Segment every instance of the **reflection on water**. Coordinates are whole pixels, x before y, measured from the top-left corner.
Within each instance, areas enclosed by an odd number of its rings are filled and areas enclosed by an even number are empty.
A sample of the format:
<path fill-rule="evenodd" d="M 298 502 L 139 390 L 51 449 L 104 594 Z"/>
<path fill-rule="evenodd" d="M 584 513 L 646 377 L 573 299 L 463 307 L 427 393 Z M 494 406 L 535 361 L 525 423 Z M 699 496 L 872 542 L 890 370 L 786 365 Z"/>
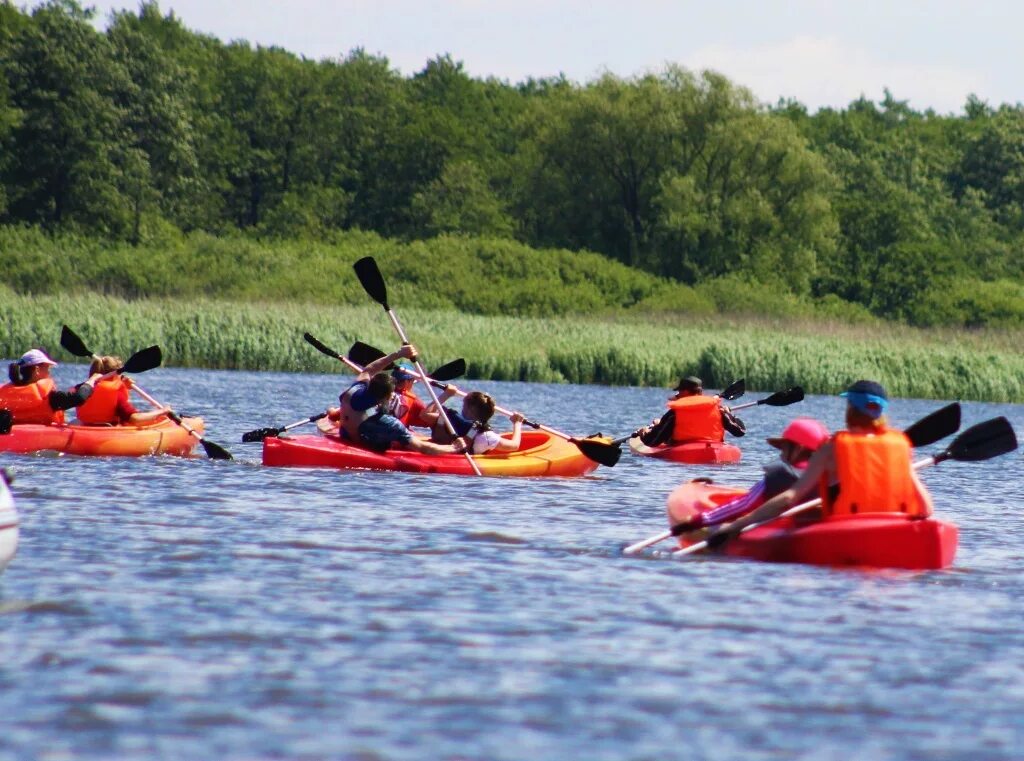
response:
<path fill-rule="evenodd" d="M 207 420 L 208 437 L 233 451 L 236 462 L 0 456 L 13 473 L 22 529 L 20 551 L 0 582 L 0 758 L 288 758 L 721 758 L 1016 758 L 1024 744 L 1024 582 L 1024 520 L 1019 453 L 979 465 L 946 463 L 923 474 L 940 512 L 961 526 L 961 548 L 954 571 L 922 574 L 845 572 L 714 559 L 623 558 L 622 546 L 662 530 L 664 498 L 680 480 L 703 474 L 727 483 L 750 484 L 775 453 L 763 442 L 795 414 L 819 416 L 834 429 L 842 420 L 839 399 L 814 397 L 794 407 L 745 410 L 744 463 L 715 469 L 623 457 L 619 465 L 580 480 L 510 480 L 261 468 L 259 445 L 238 443 L 244 430 L 287 424 L 313 414 L 335 399 L 344 377 L 160 370 L 147 373 L 147 391 Z M 665 390 L 473 383 L 497 396 L 502 404 L 570 433 L 624 435 L 660 412 Z M 1001 413 L 1024 431 L 1024 407 L 967 404 L 965 425 Z M 940 402 L 897 401 L 893 421 L 903 426 L 939 406 Z M 61 381 L 72 382 L 85 368 L 60 367 Z"/>

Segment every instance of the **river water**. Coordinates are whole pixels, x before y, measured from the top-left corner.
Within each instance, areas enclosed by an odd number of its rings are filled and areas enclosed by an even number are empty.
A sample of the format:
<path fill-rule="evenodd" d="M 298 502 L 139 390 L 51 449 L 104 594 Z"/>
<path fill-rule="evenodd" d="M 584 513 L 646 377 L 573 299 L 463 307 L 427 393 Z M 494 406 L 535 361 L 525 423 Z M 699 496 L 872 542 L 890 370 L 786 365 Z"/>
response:
<path fill-rule="evenodd" d="M 712 558 L 622 557 L 621 547 L 664 529 L 664 498 L 678 482 L 700 475 L 745 486 L 776 453 L 763 442 L 796 414 L 819 416 L 833 429 L 841 422 L 841 399 L 811 396 L 798 406 L 745 410 L 744 462 L 729 467 L 683 466 L 631 457 L 584 480 L 504 479 L 262 468 L 259 445 L 237 443 L 247 429 L 291 423 L 325 407 L 347 379 L 336 376 L 158 369 L 138 378 L 153 396 L 206 419 L 208 437 L 233 451 L 235 462 L 171 458 L 117 459 L 0 455 L 0 464 L 12 472 L 22 527 L 20 550 L 0 581 L 0 759 L 973 759 L 1020 759 L 1024 754 L 1024 515 L 1020 452 L 980 464 L 945 463 L 922 474 L 940 514 L 961 526 L 961 545 L 953 570 L 927 573 L 872 573 Z M 623 435 L 661 412 L 664 390 L 505 383 L 465 383 L 494 393 L 502 404 L 569 432 Z M 1024 406 L 967 403 L 964 425 L 1003 413 L 1024 431 Z M 897 400 L 890 418 L 904 426 L 941 405 L 936 401 Z M 56 375 L 67 384 L 85 375 L 82 367 L 61 366 Z"/>

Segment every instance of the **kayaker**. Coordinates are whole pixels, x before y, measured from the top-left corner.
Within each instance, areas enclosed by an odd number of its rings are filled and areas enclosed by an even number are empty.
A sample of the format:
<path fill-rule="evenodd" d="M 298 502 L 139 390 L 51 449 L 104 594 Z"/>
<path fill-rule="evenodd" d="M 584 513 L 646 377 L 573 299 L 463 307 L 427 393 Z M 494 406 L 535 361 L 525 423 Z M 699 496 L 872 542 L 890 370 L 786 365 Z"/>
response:
<path fill-rule="evenodd" d="M 511 452 L 520 449 L 522 438 L 522 424 L 526 417 L 515 411 L 509 417 L 513 427 L 511 438 L 506 438 L 490 428 L 490 421 L 495 411 L 495 400 L 489 395 L 480 391 L 473 391 L 466 394 L 463 400 L 461 412 L 444 408 L 457 434 L 472 442 L 471 454 L 484 454 L 490 452 Z M 439 419 L 433 424 L 431 440 L 442 443 L 450 441 L 450 434 Z M 441 393 L 439 400 L 442 404 L 457 393 L 457 387 L 449 385 Z M 439 418 L 432 403 L 426 410 L 426 414 Z"/>
<path fill-rule="evenodd" d="M 394 393 L 390 399 L 388 412 L 407 427 L 419 427 L 430 428 L 436 416 L 423 416 L 427 405 L 412 391 L 417 377 L 410 368 L 401 364 L 397 364 L 391 373 L 395 386 Z"/>
<path fill-rule="evenodd" d="M 736 519 L 755 509 L 771 498 L 783 492 L 794 485 L 807 467 L 811 457 L 829 438 L 829 431 L 823 423 L 811 418 L 796 418 L 788 425 L 779 437 L 770 437 L 765 440 L 769 445 L 780 450 L 780 459 L 764 467 L 765 475 L 744 495 L 707 511 L 695 513 L 690 519 L 677 522 L 672 528 L 675 535 L 719 525 Z M 808 493 L 799 494 L 799 499 L 805 499 Z"/>
<path fill-rule="evenodd" d="M 10 364 L 8 370 L 9 382 L 0 387 L 0 408 L 8 411 L 11 424 L 62 424 L 64 420 L 64 411 L 81 405 L 92 395 L 94 386 L 100 379 L 100 374 L 91 374 L 87 380 L 68 391 L 57 390 L 55 382 L 50 376 L 50 368 L 58 365 L 42 349 L 31 349 L 18 360 Z"/>
<path fill-rule="evenodd" d="M 439 454 L 462 453 L 469 443 L 461 438 L 449 444 L 441 445 L 416 436 L 394 416 L 388 413 L 390 400 L 395 390 L 394 378 L 385 370 L 389 365 L 403 358 L 415 361 L 417 353 L 412 344 L 405 344 L 398 350 L 378 359 L 366 366 L 356 377 L 355 382 L 339 396 L 340 407 L 328 411 L 328 417 L 339 423 L 339 435 L 342 439 L 381 451 L 395 445 L 425 454 Z"/>
<path fill-rule="evenodd" d="M 669 411 L 636 434 L 649 447 L 671 444 L 679 444 L 691 441 L 724 441 L 725 431 L 742 438 L 746 432 L 744 423 L 730 411 L 718 396 L 704 396 L 703 381 L 694 375 L 680 379 L 675 390 L 676 394 L 668 400 Z"/>
<path fill-rule="evenodd" d="M 770 520 L 796 504 L 816 487 L 822 500 L 820 514 L 826 517 L 870 513 L 902 513 L 914 518 L 924 518 L 932 514 L 932 500 L 912 468 L 912 449 L 909 439 L 902 432 L 889 429 L 884 415 L 889 403 L 889 396 L 881 383 L 860 379 L 839 395 L 847 399 L 846 420 L 847 429 L 836 434 L 817 451 L 798 480 L 788 489 L 765 502 L 761 507 L 731 523 L 708 537 L 709 546 L 717 546 L 737 535 L 744 526 Z"/>
<path fill-rule="evenodd" d="M 117 373 L 124 365 L 123 359 L 109 355 L 94 359 L 89 368 L 90 376 L 101 376 L 90 398 L 76 409 L 76 415 L 79 422 L 89 425 L 137 425 L 164 417 L 171 408 L 163 407 L 141 413 L 131 402 L 129 396 L 132 383 L 130 379 Z"/>

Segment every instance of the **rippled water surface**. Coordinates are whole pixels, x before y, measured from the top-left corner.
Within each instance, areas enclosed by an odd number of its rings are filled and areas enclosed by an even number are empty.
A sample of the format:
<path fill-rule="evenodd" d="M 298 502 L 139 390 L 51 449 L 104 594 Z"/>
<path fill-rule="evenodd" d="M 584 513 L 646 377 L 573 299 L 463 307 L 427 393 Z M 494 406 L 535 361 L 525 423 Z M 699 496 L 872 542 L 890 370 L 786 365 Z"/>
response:
<path fill-rule="evenodd" d="M 764 443 L 795 414 L 817 415 L 834 428 L 841 420 L 840 399 L 815 397 L 789 408 L 745 411 L 744 463 L 715 469 L 624 457 L 618 466 L 579 480 L 503 479 L 262 468 L 259 444 L 238 444 L 243 431 L 313 415 L 336 396 L 344 377 L 160 370 L 139 377 L 150 394 L 206 419 L 209 438 L 232 449 L 236 462 L 168 458 L 118 459 L 0 455 L 11 473 L 23 530 L 18 554 L 0 581 L 0 759 L 796 759 L 1018 759 L 1024 756 L 1024 486 L 1019 453 L 978 464 L 947 463 L 923 473 L 940 513 L 961 526 L 960 550 L 953 570 L 933 573 L 868 573 L 707 558 L 622 557 L 622 546 L 664 529 L 664 499 L 676 483 L 701 474 L 740 485 L 752 483 L 775 453 Z M 658 414 L 666 395 L 662 390 L 480 383 L 502 403 L 569 432 L 623 435 Z M 966 404 L 965 424 L 1003 413 L 1024 431 L 1024 407 Z M 938 402 L 898 401 L 892 419 L 904 426 L 939 406 Z M 85 369 L 62 366 L 57 375 L 70 385 Z"/>

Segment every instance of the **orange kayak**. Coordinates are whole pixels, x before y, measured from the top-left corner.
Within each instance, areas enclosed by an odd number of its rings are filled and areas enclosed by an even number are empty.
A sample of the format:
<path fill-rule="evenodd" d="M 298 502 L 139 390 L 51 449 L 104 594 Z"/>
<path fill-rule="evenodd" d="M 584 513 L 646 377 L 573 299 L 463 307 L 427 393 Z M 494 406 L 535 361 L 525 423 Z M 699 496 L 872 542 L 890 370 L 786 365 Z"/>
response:
<path fill-rule="evenodd" d="M 301 467 L 325 467 L 343 469 L 362 469 L 425 473 L 472 475 L 473 471 L 465 456 L 460 454 L 428 455 L 405 450 L 394 449 L 379 453 L 343 441 L 333 435 L 308 435 L 292 437 L 267 437 L 263 443 L 263 464 L 270 466 Z M 487 476 L 572 477 L 585 475 L 596 469 L 597 463 L 585 457 L 575 445 L 561 438 L 542 432 L 523 432 L 521 449 L 513 452 L 479 455 L 473 457 L 482 474 Z"/>
<path fill-rule="evenodd" d="M 742 533 L 721 548 L 725 555 L 771 562 L 801 563 L 830 566 L 851 566 L 921 570 L 946 568 L 952 564 L 958 544 L 958 529 L 954 524 L 930 518 L 916 520 L 899 513 L 865 513 L 860 515 L 832 517 L 810 523 L 799 514 L 779 519 Z M 706 511 L 745 494 L 744 490 L 701 482 L 689 482 L 679 486 L 670 494 L 667 506 L 671 526 L 698 512 Z M 697 540 L 681 537 L 679 546 L 684 547 Z"/>
<path fill-rule="evenodd" d="M 0 452 L 30 453 L 44 451 L 52 451 L 65 454 L 99 456 L 139 456 L 165 454 L 187 457 L 199 442 L 182 428 L 167 418 L 138 425 L 108 426 L 93 426 L 76 424 L 54 425 L 14 425 L 9 434 L 0 434 Z M 183 418 L 184 422 L 202 436 L 204 429 L 202 418 Z"/>
<path fill-rule="evenodd" d="M 692 464 L 722 464 L 739 462 L 742 456 L 742 452 L 738 447 L 724 442 L 712 441 L 692 441 L 679 444 L 650 447 L 646 445 L 636 436 L 629 440 L 630 449 L 634 454 L 681 463 Z"/>

